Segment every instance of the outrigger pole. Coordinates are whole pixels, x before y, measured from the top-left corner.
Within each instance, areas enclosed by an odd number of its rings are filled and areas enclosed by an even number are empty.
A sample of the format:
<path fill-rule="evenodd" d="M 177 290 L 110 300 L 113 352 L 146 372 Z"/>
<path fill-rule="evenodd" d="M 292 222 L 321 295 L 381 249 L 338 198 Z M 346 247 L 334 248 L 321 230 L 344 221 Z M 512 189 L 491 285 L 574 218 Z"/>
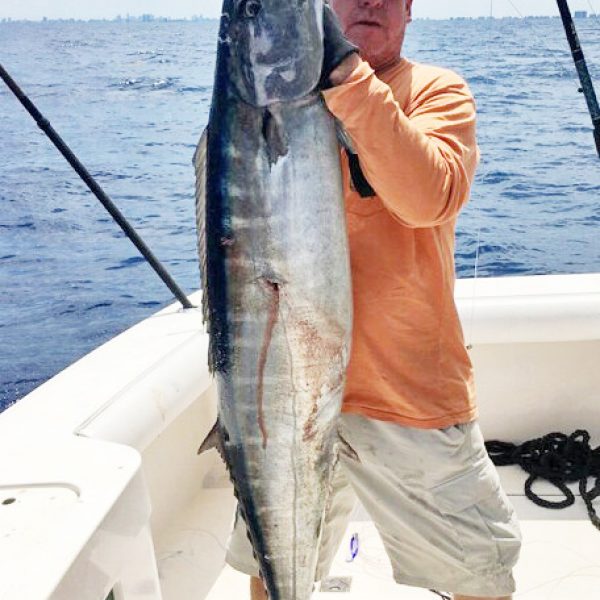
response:
<path fill-rule="evenodd" d="M 0 64 L 0 76 L 21 103 L 81 178 L 92 192 L 105 207 L 127 236 L 131 240 L 158 275 L 185 308 L 194 308 L 183 291 L 178 286 L 167 271 L 104 191 L 66 144 L 43 115 L 39 111 Z"/>
<path fill-rule="evenodd" d="M 558 5 L 565 30 L 575 64 L 582 86 L 580 90 L 585 96 L 594 127 L 594 136 L 597 150 L 600 157 L 600 108 L 588 68 L 585 59 L 567 0 L 557 0 Z"/>

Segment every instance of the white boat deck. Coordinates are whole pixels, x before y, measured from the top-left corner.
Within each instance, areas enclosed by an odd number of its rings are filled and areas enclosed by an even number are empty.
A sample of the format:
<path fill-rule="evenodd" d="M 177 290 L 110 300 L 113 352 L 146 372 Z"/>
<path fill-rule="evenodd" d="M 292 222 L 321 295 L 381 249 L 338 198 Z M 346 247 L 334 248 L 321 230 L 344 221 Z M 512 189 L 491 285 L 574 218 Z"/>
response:
<path fill-rule="evenodd" d="M 594 600 L 600 597 L 600 532 L 588 520 L 583 500 L 577 495 L 576 504 L 568 509 L 556 511 L 539 508 L 526 499 L 523 490 L 524 474 L 518 467 L 504 467 L 499 470 L 505 487 L 519 515 L 524 540 L 520 560 L 515 570 L 518 589 L 514 597 L 523 600 Z M 188 600 L 204 598 L 208 600 L 249 599 L 248 578 L 223 564 L 228 527 L 235 505 L 231 489 L 227 486 L 205 490 L 189 508 L 168 529 L 160 539 L 155 540 L 160 579 L 164 600 Z M 393 582 L 390 567 L 378 534 L 365 512 L 359 508 L 348 528 L 333 565 L 328 583 L 345 585 L 349 583 L 350 589 L 341 596 L 350 600 L 362 600 L 366 598 L 419 600 L 434 599 L 438 596 L 426 590 L 399 586 Z M 348 563 L 350 538 L 355 532 L 359 536 L 359 552 L 354 561 Z M 557 500 L 548 484 L 540 483 L 539 488 L 546 498 Z M 312 598 L 331 600 L 333 592 L 317 590 Z"/>
<path fill-rule="evenodd" d="M 114 600 L 243 600 L 248 598 L 248 578 L 224 566 L 224 553 L 234 509 L 232 489 L 216 453 L 195 454 L 216 419 L 216 390 L 206 365 L 207 340 L 199 309 L 183 310 L 174 304 L 108 342 L 45 383 L 0 416 L 0 600 L 104 600 L 112 590 Z M 598 408 L 600 337 L 600 274 L 522 277 L 457 282 L 457 302 L 475 369 L 482 430 L 486 438 L 520 442 L 557 430 L 570 433 L 583 427 L 589 430 L 593 448 L 600 443 Z M 524 497 L 524 474 L 517 466 L 498 469 L 519 516 L 525 541 L 516 573 L 519 600 L 600 600 L 600 532 L 591 525 L 580 497 L 571 509 L 556 511 L 538 508 Z M 436 599 L 430 591 L 399 587 L 391 581 L 389 565 L 376 532 L 365 513 L 358 511 L 349 526 L 330 576 L 351 579 L 346 599 Z M 359 533 L 360 551 L 353 563 L 346 562 L 350 535 Z M 558 499 L 558 490 L 536 483 L 535 492 Z M 317 591 L 313 598 L 331 598 L 331 592 Z M 200 306 L 200 293 L 190 299 Z"/>

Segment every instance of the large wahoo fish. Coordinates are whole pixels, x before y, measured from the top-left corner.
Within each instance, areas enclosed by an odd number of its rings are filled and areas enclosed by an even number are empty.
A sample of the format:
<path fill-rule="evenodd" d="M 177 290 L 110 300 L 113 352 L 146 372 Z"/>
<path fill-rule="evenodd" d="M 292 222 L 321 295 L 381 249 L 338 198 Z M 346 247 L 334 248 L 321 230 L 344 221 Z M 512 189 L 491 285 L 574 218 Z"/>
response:
<path fill-rule="evenodd" d="M 219 34 L 215 85 L 209 123 L 194 157 L 197 176 L 197 218 L 206 315 L 210 338 L 209 363 L 219 385 L 218 423 L 199 451 L 216 444 L 227 464 L 270 600 L 307 600 L 311 595 L 324 510 L 337 439 L 337 426 L 350 343 L 352 314 L 349 263 L 339 159 L 334 123 L 317 90 L 323 59 L 322 0 L 225 0 Z"/>

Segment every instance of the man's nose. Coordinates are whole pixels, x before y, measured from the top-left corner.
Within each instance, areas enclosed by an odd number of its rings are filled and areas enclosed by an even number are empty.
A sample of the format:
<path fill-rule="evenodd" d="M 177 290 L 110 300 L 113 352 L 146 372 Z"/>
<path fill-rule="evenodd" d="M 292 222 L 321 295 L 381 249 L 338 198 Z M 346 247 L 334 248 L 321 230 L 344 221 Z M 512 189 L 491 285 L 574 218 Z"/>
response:
<path fill-rule="evenodd" d="M 380 8 L 385 2 L 385 0 L 358 0 L 359 6 L 362 8 Z"/>

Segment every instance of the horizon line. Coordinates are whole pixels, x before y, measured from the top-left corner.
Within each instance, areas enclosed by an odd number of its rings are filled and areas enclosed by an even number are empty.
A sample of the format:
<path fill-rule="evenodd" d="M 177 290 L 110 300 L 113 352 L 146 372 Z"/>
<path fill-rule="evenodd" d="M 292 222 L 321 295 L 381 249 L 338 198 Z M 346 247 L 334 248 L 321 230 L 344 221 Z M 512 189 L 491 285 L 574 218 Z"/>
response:
<path fill-rule="evenodd" d="M 118 15 L 111 17 L 94 18 L 58 17 L 25 18 L 5 17 L 0 16 L 0 23 L 23 23 L 68 22 L 123 22 L 134 21 L 151 22 L 156 21 L 163 22 L 174 21 L 172 22 L 215 21 L 219 21 L 220 17 L 209 17 L 202 15 L 193 15 L 185 17 L 172 17 L 144 13 L 137 15 L 126 14 L 126 16 Z M 432 17 L 416 17 L 414 21 L 435 20 L 433 21 L 462 20 L 475 20 L 534 19 L 542 18 L 553 19 L 559 19 L 561 15 L 547 14 L 529 15 L 519 16 L 513 15 L 495 16 L 491 15 L 467 16 L 457 16 L 440 18 Z M 587 12 L 585 17 L 577 17 L 580 18 L 599 18 L 600 14 Z"/>

